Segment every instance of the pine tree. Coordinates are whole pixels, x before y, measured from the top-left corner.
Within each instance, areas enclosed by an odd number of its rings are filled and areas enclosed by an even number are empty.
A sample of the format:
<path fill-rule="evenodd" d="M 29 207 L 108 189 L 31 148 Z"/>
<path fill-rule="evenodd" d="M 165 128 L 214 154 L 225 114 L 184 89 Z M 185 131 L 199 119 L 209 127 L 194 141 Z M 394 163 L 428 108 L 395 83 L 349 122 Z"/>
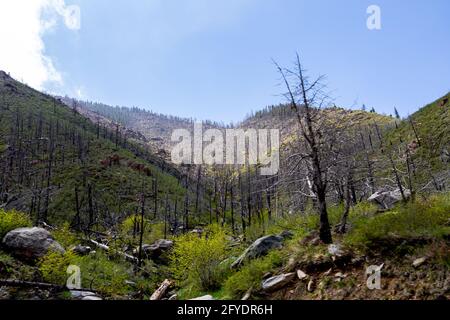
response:
<path fill-rule="evenodd" d="M 397 109 L 394 107 L 394 110 L 395 116 L 398 120 L 399 119 L 401 118 L 399 113 Z"/>

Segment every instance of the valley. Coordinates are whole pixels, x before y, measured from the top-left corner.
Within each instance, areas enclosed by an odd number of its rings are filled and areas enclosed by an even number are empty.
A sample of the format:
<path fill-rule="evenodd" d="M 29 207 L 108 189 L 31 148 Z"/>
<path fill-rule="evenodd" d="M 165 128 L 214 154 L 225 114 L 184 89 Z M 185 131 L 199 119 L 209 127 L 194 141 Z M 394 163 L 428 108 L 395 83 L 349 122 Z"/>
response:
<path fill-rule="evenodd" d="M 279 169 L 272 175 L 261 175 L 262 163 L 245 161 L 237 163 L 173 163 L 171 153 L 176 143 L 170 138 L 176 129 L 194 132 L 195 120 L 159 114 L 139 108 L 118 107 L 40 93 L 0 71 L 0 238 L 0 299 L 148 300 L 201 299 L 448 299 L 450 295 L 450 192 L 450 109 L 448 93 L 404 119 L 355 109 L 351 110 L 331 104 L 323 108 L 316 108 L 313 100 L 296 99 L 264 108 L 235 125 L 205 121 L 203 129 L 217 129 L 225 136 L 226 130 L 276 129 L 280 132 Z M 372 266 L 379 266 L 380 287 L 369 289 L 367 269 Z M 71 287 L 67 282 L 69 274 L 80 279 Z"/>

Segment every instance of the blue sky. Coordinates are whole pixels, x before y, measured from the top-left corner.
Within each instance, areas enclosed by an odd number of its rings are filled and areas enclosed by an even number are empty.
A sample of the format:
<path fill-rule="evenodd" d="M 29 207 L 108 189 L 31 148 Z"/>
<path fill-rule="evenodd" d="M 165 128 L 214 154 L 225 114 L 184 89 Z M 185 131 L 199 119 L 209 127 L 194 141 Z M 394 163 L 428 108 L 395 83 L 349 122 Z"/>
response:
<path fill-rule="evenodd" d="M 65 5 L 78 5 L 81 13 L 80 29 L 74 30 L 59 23 L 40 35 L 43 46 L 41 54 L 48 58 L 62 80 L 44 83 L 42 89 L 115 105 L 138 106 L 169 114 L 227 122 L 240 120 L 250 111 L 284 101 L 280 95 L 285 89 L 279 85 L 279 77 L 271 61 L 272 57 L 285 67 L 290 65 L 298 51 L 311 75 L 326 74 L 338 106 L 359 107 L 364 103 L 380 112 L 393 113 L 394 105 L 404 116 L 450 91 L 450 2 L 446 0 L 378 0 L 314 1 L 292 0 L 88 0 L 66 0 Z M 371 31 L 366 28 L 367 6 L 375 4 L 381 8 L 382 29 Z"/>

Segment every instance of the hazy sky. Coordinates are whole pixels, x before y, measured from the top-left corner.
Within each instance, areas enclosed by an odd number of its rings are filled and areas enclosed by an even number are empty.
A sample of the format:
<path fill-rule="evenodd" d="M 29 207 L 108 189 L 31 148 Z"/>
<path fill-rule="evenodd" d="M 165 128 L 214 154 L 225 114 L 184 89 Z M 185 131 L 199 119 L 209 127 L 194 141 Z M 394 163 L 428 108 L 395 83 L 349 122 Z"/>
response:
<path fill-rule="evenodd" d="M 392 113 L 394 106 L 405 116 L 450 91 L 450 1 L 446 0 L 348 0 L 344 1 L 262 0 L 0 0 L 0 68 L 38 89 L 111 104 L 144 107 L 163 113 L 228 122 L 241 120 L 249 111 L 284 101 L 280 95 L 284 90 L 279 84 L 279 76 L 271 62 L 272 58 L 289 67 L 297 50 L 311 75 L 327 74 L 330 89 L 334 90 L 337 105 L 360 107 L 363 103 L 379 112 Z M 369 30 L 366 25 L 368 6 L 373 4 L 381 7 L 381 30 Z"/>

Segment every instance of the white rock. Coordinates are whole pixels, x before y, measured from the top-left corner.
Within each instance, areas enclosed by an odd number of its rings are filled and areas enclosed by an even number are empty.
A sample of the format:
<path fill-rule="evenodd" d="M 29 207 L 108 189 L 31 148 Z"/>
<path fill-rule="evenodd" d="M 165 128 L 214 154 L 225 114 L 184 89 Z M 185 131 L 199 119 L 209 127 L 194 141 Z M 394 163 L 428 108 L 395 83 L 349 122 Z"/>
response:
<path fill-rule="evenodd" d="M 87 296 L 83 298 L 80 300 L 87 301 L 98 301 L 103 300 L 103 299 L 97 296 Z"/>
<path fill-rule="evenodd" d="M 337 272 L 335 275 L 336 278 L 345 278 L 348 276 L 346 275 L 341 272 Z"/>
<path fill-rule="evenodd" d="M 70 290 L 70 293 L 73 298 L 82 298 L 90 296 L 95 296 L 95 293 L 88 291 L 81 291 L 74 289 L 76 290 Z"/>
<path fill-rule="evenodd" d="M 298 271 L 297 269 L 297 277 L 301 280 L 305 279 L 309 276 L 306 273 L 299 269 Z"/>
<path fill-rule="evenodd" d="M 412 266 L 416 268 L 418 267 L 425 263 L 425 262 L 427 259 L 427 257 L 422 257 L 420 258 L 419 258 L 415 260 L 414 261 L 412 265 L 414 265 Z"/>
<path fill-rule="evenodd" d="M 334 244 L 330 244 L 328 247 L 328 253 L 333 256 L 338 256 L 338 257 L 343 255 L 344 253 L 344 251 L 342 250 L 340 245 Z"/>
<path fill-rule="evenodd" d="M 210 295 L 205 295 L 203 296 L 191 299 L 189 300 L 216 300 Z"/>

